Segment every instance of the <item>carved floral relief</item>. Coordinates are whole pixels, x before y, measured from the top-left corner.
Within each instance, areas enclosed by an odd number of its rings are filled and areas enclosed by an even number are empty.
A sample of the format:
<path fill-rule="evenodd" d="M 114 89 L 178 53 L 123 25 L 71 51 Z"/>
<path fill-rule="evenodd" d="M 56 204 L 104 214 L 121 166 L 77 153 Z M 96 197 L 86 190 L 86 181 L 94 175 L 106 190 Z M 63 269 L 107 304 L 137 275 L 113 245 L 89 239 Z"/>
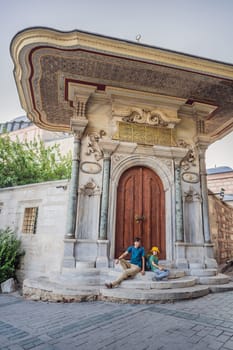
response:
<path fill-rule="evenodd" d="M 95 157 L 97 161 L 101 160 L 103 157 L 103 153 L 99 146 L 98 141 L 99 143 L 100 138 L 101 138 L 106 134 L 104 130 L 100 130 L 100 132 L 91 132 L 87 135 L 89 139 L 88 142 L 87 146 L 87 150 L 86 155 L 89 155 L 94 154 Z"/>
<path fill-rule="evenodd" d="M 93 196 L 99 194 L 100 194 L 100 190 L 99 186 L 95 183 L 94 179 L 90 178 L 92 179 L 89 179 L 87 183 L 81 187 L 80 188 L 80 193 L 86 196 Z"/>

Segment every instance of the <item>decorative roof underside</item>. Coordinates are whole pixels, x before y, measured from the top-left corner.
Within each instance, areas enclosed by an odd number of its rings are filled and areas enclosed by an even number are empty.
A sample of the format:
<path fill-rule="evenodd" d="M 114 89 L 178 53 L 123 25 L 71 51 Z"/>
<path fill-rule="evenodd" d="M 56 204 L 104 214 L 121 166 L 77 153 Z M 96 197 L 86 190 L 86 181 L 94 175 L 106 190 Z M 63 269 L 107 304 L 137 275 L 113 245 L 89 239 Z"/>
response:
<path fill-rule="evenodd" d="M 11 44 L 11 52 L 15 67 L 14 74 L 22 106 L 26 111 L 30 119 L 39 126 L 49 130 L 66 131 L 70 130 L 70 120 L 73 115 L 73 107 L 69 97 L 69 84 L 77 83 L 96 87 L 96 92 L 107 93 L 108 88 L 119 88 L 131 91 L 153 94 L 175 99 L 181 99 L 186 107 L 196 102 L 213 107 L 211 113 L 207 113 L 205 117 L 205 132 L 214 141 L 233 131 L 233 65 L 226 64 L 134 43 L 78 31 L 66 33 L 44 28 L 31 28 L 16 35 Z"/>

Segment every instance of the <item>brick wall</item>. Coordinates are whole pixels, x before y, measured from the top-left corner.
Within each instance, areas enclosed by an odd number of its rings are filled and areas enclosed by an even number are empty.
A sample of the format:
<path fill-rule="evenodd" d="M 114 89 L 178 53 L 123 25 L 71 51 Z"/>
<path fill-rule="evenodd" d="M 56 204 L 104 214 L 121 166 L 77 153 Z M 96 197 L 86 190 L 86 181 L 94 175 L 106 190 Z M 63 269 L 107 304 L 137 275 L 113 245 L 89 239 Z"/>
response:
<path fill-rule="evenodd" d="M 227 259 L 233 258 L 233 208 L 229 205 L 223 202 L 215 196 L 209 191 L 209 202 L 210 224 L 210 228 L 212 237 L 212 241 L 215 245 L 215 256 L 217 260 L 218 264 L 224 263 Z"/>

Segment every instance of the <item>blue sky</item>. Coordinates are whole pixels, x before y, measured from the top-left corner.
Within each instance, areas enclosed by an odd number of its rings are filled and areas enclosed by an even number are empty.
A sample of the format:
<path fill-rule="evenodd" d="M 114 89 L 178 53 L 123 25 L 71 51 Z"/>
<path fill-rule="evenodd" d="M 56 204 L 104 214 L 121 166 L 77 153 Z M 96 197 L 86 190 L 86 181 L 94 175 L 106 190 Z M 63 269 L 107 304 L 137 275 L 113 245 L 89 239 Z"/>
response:
<path fill-rule="evenodd" d="M 1 101 L 0 122 L 8 120 L 25 113 L 21 108 L 13 75 L 13 65 L 9 51 L 9 45 L 14 35 L 19 31 L 31 26 L 45 26 L 67 31 L 75 29 L 79 29 L 134 41 L 137 34 L 141 34 L 143 43 L 226 62 L 233 64 L 233 0 L 94 0 L 0 0 L 0 97 Z M 233 147 L 233 133 L 223 140 L 210 147 L 208 152 L 207 163 L 208 167 L 223 165 L 233 166 L 233 158 L 229 152 Z"/>

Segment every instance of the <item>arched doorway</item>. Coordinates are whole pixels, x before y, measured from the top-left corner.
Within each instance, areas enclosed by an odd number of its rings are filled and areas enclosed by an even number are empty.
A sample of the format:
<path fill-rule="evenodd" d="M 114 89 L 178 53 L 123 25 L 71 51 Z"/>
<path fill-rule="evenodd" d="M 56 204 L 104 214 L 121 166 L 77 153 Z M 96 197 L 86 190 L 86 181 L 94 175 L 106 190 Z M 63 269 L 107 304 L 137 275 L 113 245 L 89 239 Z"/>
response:
<path fill-rule="evenodd" d="M 163 185 L 161 180 L 157 174 L 147 167 L 135 166 L 125 171 L 120 178 L 117 189 L 116 224 L 115 247 L 115 257 L 118 257 L 130 245 L 132 245 L 134 238 L 138 236 L 142 238 L 142 243 L 147 253 L 150 250 L 151 246 L 155 245 L 159 246 L 161 252 L 160 259 L 166 259 L 165 228 L 165 197 Z"/>

